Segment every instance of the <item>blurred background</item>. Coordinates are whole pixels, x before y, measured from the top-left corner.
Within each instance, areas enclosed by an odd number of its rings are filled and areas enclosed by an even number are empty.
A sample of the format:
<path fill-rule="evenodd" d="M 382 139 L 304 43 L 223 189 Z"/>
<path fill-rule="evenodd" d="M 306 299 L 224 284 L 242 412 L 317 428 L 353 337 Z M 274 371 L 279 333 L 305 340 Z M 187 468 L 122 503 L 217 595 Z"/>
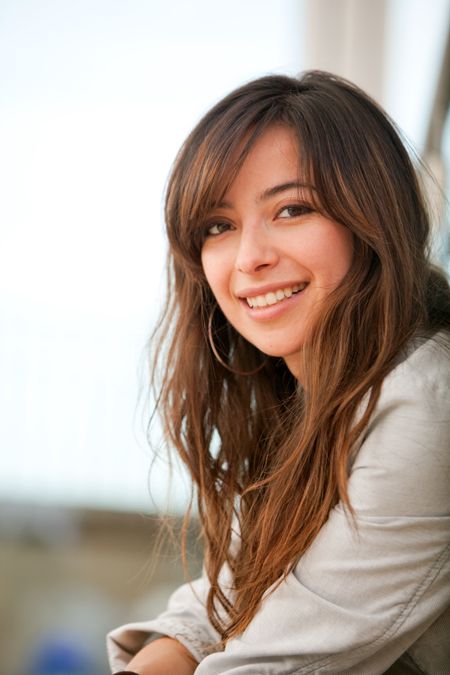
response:
<path fill-rule="evenodd" d="M 151 406 L 147 391 L 146 343 L 163 300 L 165 247 L 162 220 L 162 197 L 170 165 L 182 141 L 201 115 L 233 87 L 266 73 L 296 74 L 309 67 L 330 70 L 355 81 L 383 104 L 417 152 L 432 169 L 437 182 L 429 181 L 434 204 L 435 254 L 449 269 L 449 220 L 444 193 L 449 189 L 450 145 L 450 0 L 230 0 L 226 3 L 203 0 L 0 0 L 0 627 L 1 671 L 10 675 L 107 675 L 104 636 L 109 628 L 128 621 L 149 618 L 162 609 L 172 588 L 183 578 L 177 549 L 151 560 L 160 515 L 168 511 L 176 524 L 186 504 L 190 485 L 180 469 L 174 472 L 170 490 L 168 464 L 162 456 L 148 475 L 154 454 L 145 437 Z M 194 531 L 189 550 L 194 575 L 200 558 Z M 156 424 L 150 437 L 155 448 L 162 444 Z"/>

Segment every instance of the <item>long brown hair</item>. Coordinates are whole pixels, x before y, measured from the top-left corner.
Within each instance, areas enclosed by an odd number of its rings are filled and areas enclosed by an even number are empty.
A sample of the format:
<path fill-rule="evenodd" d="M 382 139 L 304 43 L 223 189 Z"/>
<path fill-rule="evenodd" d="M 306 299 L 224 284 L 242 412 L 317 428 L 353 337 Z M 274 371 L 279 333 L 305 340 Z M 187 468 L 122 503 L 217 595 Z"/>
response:
<path fill-rule="evenodd" d="M 443 275 L 430 264 L 428 252 L 429 221 L 415 170 L 392 122 L 373 100 L 351 83 L 332 75 L 315 71 L 296 79 L 283 76 L 268 76 L 246 84 L 219 102 L 197 125 L 179 152 L 168 185 L 165 212 L 169 245 L 168 295 L 155 359 L 160 366 L 158 403 L 169 443 L 174 446 L 190 472 L 196 491 L 205 547 L 205 568 L 211 584 L 207 605 L 209 618 L 225 641 L 243 632 L 254 616 L 264 593 L 282 580 L 308 548 L 340 499 L 351 512 L 346 485 L 352 452 L 373 411 L 383 382 L 414 335 L 450 328 L 450 291 Z M 354 259 L 348 274 L 322 305 L 320 318 L 302 352 L 302 385 L 295 380 L 282 359 L 265 357 L 232 328 L 218 307 L 206 281 L 200 261 L 205 216 L 223 196 L 256 139 L 271 125 L 285 125 L 296 133 L 301 154 L 300 174 L 316 189 L 318 209 L 351 230 L 354 237 Z M 237 370 L 250 371 L 263 363 L 262 369 L 250 377 L 232 373 L 214 358 L 208 343 L 207 322 L 213 311 L 213 331 L 223 359 Z M 225 564 L 229 569 L 232 590 L 223 591 L 218 577 Z M 364 399 L 364 411 L 355 424 L 355 415 Z"/>

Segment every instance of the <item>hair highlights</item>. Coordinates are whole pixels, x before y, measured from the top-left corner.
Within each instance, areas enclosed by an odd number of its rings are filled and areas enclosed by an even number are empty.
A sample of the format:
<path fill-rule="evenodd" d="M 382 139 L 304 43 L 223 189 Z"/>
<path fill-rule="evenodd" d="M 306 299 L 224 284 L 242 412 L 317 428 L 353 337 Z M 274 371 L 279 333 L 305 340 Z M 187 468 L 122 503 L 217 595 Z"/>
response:
<path fill-rule="evenodd" d="M 445 279 L 428 260 L 429 222 L 414 167 L 390 119 L 369 97 L 351 83 L 326 73 L 310 72 L 298 79 L 281 76 L 264 77 L 241 87 L 219 102 L 198 124 L 178 154 L 167 189 L 166 218 L 169 247 L 168 302 L 161 326 L 159 361 L 162 367 L 158 401 L 167 436 L 188 468 L 197 490 L 198 508 L 206 546 L 205 565 L 211 584 L 207 609 L 211 621 L 225 641 L 241 633 L 251 621 L 266 590 L 280 582 L 307 549 L 340 499 L 351 510 L 347 495 L 347 474 L 352 452 L 374 409 L 385 376 L 394 366 L 412 336 L 420 332 L 431 334 L 440 328 L 450 329 L 450 292 Z M 351 229 L 356 243 L 352 267 L 340 286 L 329 295 L 302 355 L 303 388 L 299 386 L 281 359 L 267 358 L 263 369 L 258 369 L 264 357 L 231 327 L 216 304 L 202 271 L 200 259 L 205 216 L 227 190 L 254 142 L 271 124 L 288 126 L 297 135 L 302 160 L 298 170 L 302 180 L 314 186 L 318 206 L 327 216 Z M 208 342 L 208 319 L 213 312 L 212 327 L 216 343 L 227 364 L 236 372 L 256 371 L 251 377 L 238 376 L 213 358 Z M 231 572 L 233 592 L 225 595 L 218 578 L 225 563 Z M 235 518 L 239 525 L 239 546 L 231 546 Z M 170 343 L 166 352 L 161 349 L 164 339 Z"/>

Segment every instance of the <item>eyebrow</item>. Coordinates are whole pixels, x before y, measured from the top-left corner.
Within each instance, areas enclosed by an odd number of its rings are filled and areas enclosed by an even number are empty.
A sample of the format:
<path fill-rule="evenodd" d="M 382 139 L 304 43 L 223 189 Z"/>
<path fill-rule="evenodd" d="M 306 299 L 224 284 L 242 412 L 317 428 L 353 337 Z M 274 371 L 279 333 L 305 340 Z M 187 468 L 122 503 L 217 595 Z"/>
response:
<path fill-rule="evenodd" d="M 312 185 L 295 181 L 289 181 L 291 182 L 282 183 L 266 189 L 257 197 L 257 202 L 264 201 L 285 191 L 287 191 L 295 188 L 298 189 L 306 188 L 307 189 L 315 189 Z"/>
<path fill-rule="evenodd" d="M 311 184 L 301 183 L 297 181 L 289 181 L 268 188 L 258 195 L 257 200 L 256 198 L 257 203 L 265 201 L 270 198 L 279 194 L 286 191 L 294 189 L 303 189 L 316 190 Z M 217 208 L 232 208 L 232 203 L 225 201 L 221 201 L 217 206 Z"/>

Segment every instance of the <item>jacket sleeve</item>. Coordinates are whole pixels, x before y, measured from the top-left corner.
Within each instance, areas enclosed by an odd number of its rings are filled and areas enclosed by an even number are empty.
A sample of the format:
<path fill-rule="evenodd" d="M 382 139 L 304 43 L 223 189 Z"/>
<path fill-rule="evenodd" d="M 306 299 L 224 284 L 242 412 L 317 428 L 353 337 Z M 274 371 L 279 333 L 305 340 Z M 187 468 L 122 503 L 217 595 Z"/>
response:
<path fill-rule="evenodd" d="M 131 659 L 143 646 L 160 637 L 167 636 L 175 638 L 187 648 L 199 663 L 211 651 L 214 644 L 219 640 L 219 636 L 208 621 L 205 607 L 205 603 L 208 590 L 208 582 L 205 575 L 191 583 L 183 585 L 174 592 L 169 601 L 167 610 L 154 620 L 127 624 L 110 632 L 107 637 L 107 647 L 109 662 L 113 673 L 125 669 Z"/>
<path fill-rule="evenodd" d="M 208 647 L 218 639 L 207 619 L 204 603 L 208 587 L 204 579 L 179 589 L 172 597 L 167 611 L 154 621 L 129 625 L 112 632 L 108 637 L 111 666 L 117 671 L 124 667 L 134 653 L 149 640 L 161 634 L 173 636 L 187 647 L 199 662 L 195 675 L 290 675 L 330 673 L 344 675 L 377 675 L 387 670 L 436 620 L 450 603 L 450 462 L 450 361 L 448 353 L 430 341 L 417 349 L 386 378 L 380 398 L 353 465 L 349 481 L 349 497 L 355 512 L 355 520 L 338 504 L 312 545 L 283 583 L 272 592 L 267 592 L 259 610 L 242 636 L 228 642 L 224 651 L 209 652 Z"/>
<path fill-rule="evenodd" d="M 271 593 L 266 594 L 259 611 L 247 629 L 240 637 L 229 642 L 223 652 L 209 655 L 200 664 L 195 675 L 252 675 L 320 673 L 376 675 L 385 671 L 431 626 L 450 604 L 450 462 L 450 372 L 448 352 L 430 341 L 420 347 L 385 379 L 381 396 L 353 466 L 349 482 L 349 497 L 355 512 L 355 523 L 340 504 L 335 508 L 313 544 L 284 582 Z"/>

